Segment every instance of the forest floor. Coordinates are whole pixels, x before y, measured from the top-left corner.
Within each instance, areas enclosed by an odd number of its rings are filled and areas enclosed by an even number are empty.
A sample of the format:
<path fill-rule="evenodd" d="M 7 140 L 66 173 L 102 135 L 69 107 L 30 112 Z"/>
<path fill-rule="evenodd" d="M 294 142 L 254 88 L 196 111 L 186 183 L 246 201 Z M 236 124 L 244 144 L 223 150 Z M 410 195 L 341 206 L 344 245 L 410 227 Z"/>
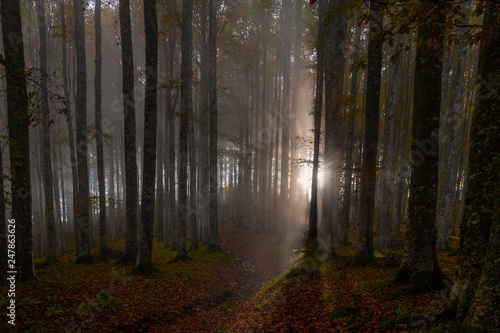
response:
<path fill-rule="evenodd" d="M 455 324 L 451 322 L 432 322 L 432 310 L 444 302 L 444 293 L 437 291 L 430 294 L 411 296 L 392 296 L 401 286 L 392 285 L 391 280 L 399 264 L 400 254 L 391 250 L 376 251 L 376 264 L 362 268 L 348 266 L 354 247 L 341 248 L 334 259 L 320 263 L 314 259 L 304 260 L 299 252 L 294 252 L 294 242 L 286 242 L 276 234 L 259 233 L 241 228 L 230 222 L 221 227 L 221 237 L 224 253 L 211 252 L 203 248 L 190 254 L 192 261 L 175 263 L 171 261 L 177 254 L 155 241 L 153 261 L 158 272 L 148 276 L 132 274 L 132 266 L 117 266 L 112 259 L 95 257 L 94 263 L 87 265 L 74 265 L 74 253 L 68 253 L 55 264 L 43 266 L 43 258 L 36 258 L 37 281 L 25 283 L 18 282 L 16 286 L 16 326 L 7 325 L 6 306 L 6 288 L 2 287 L 0 331 L 37 332 L 399 332 L 452 332 Z M 444 252 L 439 254 L 441 268 L 452 279 L 457 258 Z M 117 256 L 124 245 L 122 241 L 110 244 Z"/>

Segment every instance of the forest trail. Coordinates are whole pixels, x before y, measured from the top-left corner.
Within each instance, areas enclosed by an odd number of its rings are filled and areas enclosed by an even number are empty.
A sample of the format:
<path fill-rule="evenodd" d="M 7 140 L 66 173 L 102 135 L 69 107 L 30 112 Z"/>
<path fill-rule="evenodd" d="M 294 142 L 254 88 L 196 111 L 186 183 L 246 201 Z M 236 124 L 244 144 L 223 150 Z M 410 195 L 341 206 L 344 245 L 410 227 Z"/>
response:
<path fill-rule="evenodd" d="M 400 262 L 386 251 L 387 258 L 378 257 L 376 266 L 358 268 L 346 266 L 354 249 L 350 247 L 340 249 L 336 258 L 312 269 L 300 257 L 289 243 L 285 243 L 278 233 L 259 233 L 227 222 L 220 228 L 221 240 L 225 253 L 211 252 L 204 248 L 190 253 L 191 261 L 175 263 L 171 261 L 177 253 L 164 248 L 161 242 L 154 242 L 153 262 L 158 272 L 148 276 L 133 274 L 131 266 L 118 266 L 109 258 L 98 258 L 90 265 L 74 265 L 74 253 L 67 254 L 57 263 L 47 266 L 42 265 L 44 258 L 37 258 L 38 281 L 18 284 L 17 312 L 16 330 L 24 332 L 242 332 L 400 332 L 412 328 L 430 328 L 430 312 L 421 308 L 438 306 L 443 299 L 441 292 L 415 296 L 394 297 L 392 293 L 402 287 L 388 283 Z M 440 253 L 440 265 L 450 278 L 453 274 L 456 258 Z M 113 245 L 116 252 L 124 248 L 122 240 Z M 6 300 L 2 298 L 0 304 L 4 316 Z M 0 333 L 11 329 L 0 326 Z M 289 259 L 295 255 L 292 269 Z"/>
<path fill-rule="evenodd" d="M 266 283 L 270 284 L 273 280 L 286 270 L 290 257 L 294 254 L 291 246 L 285 248 L 283 239 L 276 233 L 258 233 L 238 226 L 230 222 L 226 222 L 221 228 L 221 245 L 232 260 L 231 280 L 221 276 L 216 288 L 212 289 L 209 296 L 197 299 L 189 309 L 185 309 L 176 321 L 170 321 L 151 326 L 150 332 L 228 332 L 229 322 L 237 321 L 244 325 L 244 320 L 253 298 Z M 263 322 L 264 313 L 253 322 L 252 330 L 258 330 Z"/>

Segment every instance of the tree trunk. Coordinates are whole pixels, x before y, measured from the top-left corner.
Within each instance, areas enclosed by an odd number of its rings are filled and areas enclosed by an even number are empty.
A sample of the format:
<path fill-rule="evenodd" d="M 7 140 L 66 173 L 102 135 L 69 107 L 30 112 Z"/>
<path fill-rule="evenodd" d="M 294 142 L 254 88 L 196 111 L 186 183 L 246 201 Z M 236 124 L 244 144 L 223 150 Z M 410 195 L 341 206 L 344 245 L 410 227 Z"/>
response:
<path fill-rule="evenodd" d="M 207 32 L 208 28 L 207 11 L 207 1 L 202 1 L 201 6 L 201 43 L 200 56 L 201 86 L 199 106 L 200 110 L 200 121 L 202 125 L 200 127 L 200 160 L 199 165 L 200 171 L 200 205 L 199 209 L 200 223 L 202 230 L 202 241 L 206 246 L 209 242 L 209 176 L 209 167 L 210 163 L 209 158 L 209 125 L 208 84 L 208 64 L 209 60 L 208 55 Z"/>
<path fill-rule="evenodd" d="M 292 160 L 296 164 L 298 158 L 297 141 L 296 142 L 297 134 L 298 110 L 298 102 L 300 94 L 301 85 L 300 78 L 301 45 L 302 27 L 301 21 L 302 17 L 302 6 L 303 2 L 300 0 L 295 0 L 295 24 L 294 31 L 295 33 L 294 50 L 293 93 L 291 103 L 291 127 L 290 131 L 291 143 L 291 154 Z M 291 169 L 290 182 L 290 194 L 292 197 L 292 201 L 300 189 L 297 185 L 299 166 L 294 164 Z"/>
<path fill-rule="evenodd" d="M 198 250 L 198 237 L 197 214 L 197 201 L 196 199 L 198 195 L 197 191 L 196 180 L 196 174 L 197 168 L 196 161 L 195 140 L 194 115 L 188 118 L 188 132 L 189 130 L 188 137 L 189 165 L 189 197 L 188 220 L 191 226 L 190 235 L 191 236 L 190 251 L 194 251 Z"/>
<path fill-rule="evenodd" d="M 158 28 L 156 8 L 156 0 L 144 0 L 144 16 L 146 47 L 145 53 L 146 59 L 145 104 L 144 125 L 143 171 L 142 174 L 142 192 L 140 226 L 140 238 L 137 261 L 134 270 L 145 272 L 150 272 L 155 270 L 152 262 L 153 242 L 153 234 L 155 199 L 156 154 L 157 124 L 157 88 L 158 66 Z"/>
<path fill-rule="evenodd" d="M 340 146 L 341 138 L 340 133 L 341 111 L 341 104 L 343 93 L 343 85 L 345 61 L 345 49 L 344 45 L 347 27 L 347 0 L 337 1 L 329 0 L 329 12 L 332 13 L 328 25 L 326 45 L 325 82 L 325 127 L 324 160 L 324 191 L 322 209 L 322 226 L 325 242 L 324 247 L 327 252 L 331 252 L 334 247 L 334 228 L 333 226 L 336 221 L 333 217 L 337 207 L 338 195 L 338 170 L 340 166 Z"/>
<path fill-rule="evenodd" d="M 40 52 L 39 56 L 40 66 L 40 87 L 41 109 L 43 120 L 42 133 L 43 131 L 43 175 L 45 206 L 46 208 L 45 213 L 47 245 L 46 262 L 49 263 L 57 261 L 56 252 L 56 233 L 55 228 L 54 203 L 53 179 L 51 153 L 51 135 L 50 131 L 51 121 L 51 115 L 49 107 L 48 96 L 47 55 L 47 29 L 45 7 L 45 0 L 37 0 L 37 13 L 40 43 Z"/>
<path fill-rule="evenodd" d="M 370 22 L 370 34 L 368 44 L 368 61 L 366 85 L 366 98 L 364 128 L 363 159 L 361 170 L 360 197 L 360 201 L 361 207 L 357 230 L 357 242 L 356 251 L 352 263 L 354 265 L 366 265 L 374 261 L 373 234 L 374 206 L 375 199 L 378 135 L 382 59 L 383 42 L 382 38 L 383 20 L 383 15 L 380 6 L 374 1 L 370 1 L 370 10 L 372 14 L 372 18 Z"/>
<path fill-rule="evenodd" d="M 209 247 L 214 250 L 220 250 L 221 248 L 219 243 L 218 230 L 217 188 L 217 149 L 218 145 L 217 134 L 217 80 L 216 75 L 217 71 L 217 50 L 216 46 L 217 34 L 217 12 L 218 0 L 209 0 L 209 35 L 208 39 L 209 57 L 209 107 L 210 127 L 209 131 L 210 141 L 210 211 L 209 215 L 210 223 L 210 242 Z"/>
<path fill-rule="evenodd" d="M 122 81 L 124 120 L 125 150 L 125 197 L 126 201 L 125 206 L 126 212 L 125 253 L 120 262 L 126 264 L 135 263 L 137 251 L 137 236 L 138 182 L 136 144 L 136 125 L 135 112 L 134 89 L 134 68 L 131 25 L 130 14 L 130 0 L 119 0 L 120 29 L 122 57 Z"/>
<path fill-rule="evenodd" d="M 439 267 L 436 250 L 436 203 L 438 180 L 438 138 L 441 97 L 442 60 L 439 58 L 443 51 L 442 30 L 442 22 L 444 18 L 439 14 L 442 9 L 441 5 L 434 5 L 435 15 L 427 25 L 419 27 L 418 36 L 422 43 L 417 49 L 415 71 L 413 105 L 412 150 L 411 162 L 412 166 L 408 216 L 405 249 L 401 265 L 396 278 L 396 282 L 411 283 L 411 287 L 406 291 L 410 293 L 428 292 L 435 288 L 442 288 L 445 278 Z M 434 40 L 432 50 L 428 46 L 429 40 Z M 436 50 L 436 41 L 440 44 Z"/>
<path fill-rule="evenodd" d="M 470 137 L 470 146 L 469 173 L 464 214 L 460 222 L 460 244 L 456 277 L 446 309 L 449 314 L 456 315 L 460 319 L 464 319 L 465 328 L 479 332 L 496 332 L 500 324 L 499 308 L 495 306 L 500 300 L 500 292 L 498 285 L 500 251 L 499 250 L 500 206 L 499 202 L 500 192 L 499 174 L 500 166 L 498 155 L 500 144 L 498 137 L 498 127 L 500 123 L 498 108 L 500 104 L 500 53 L 498 47 L 500 42 L 499 13 L 494 3 L 487 3 L 485 7 L 484 24 L 486 31 L 492 34 L 488 38 L 483 39 L 480 51 L 478 72 L 479 71 L 476 105 L 472 118 L 472 125 Z"/>
<path fill-rule="evenodd" d="M 357 98 L 359 94 L 358 87 L 358 71 L 354 70 L 351 75 L 350 98 L 347 135 L 345 146 L 346 155 L 345 170 L 345 185 L 344 198 L 342 210 L 342 216 L 339 235 L 340 243 L 342 245 L 348 245 L 348 233 L 351 204 L 351 193 L 353 169 L 353 164 L 352 157 L 354 146 L 354 123 L 356 115 L 357 103 Z M 360 54 L 359 54 L 361 35 L 361 27 L 355 27 L 355 37 L 353 47 L 354 50 L 352 58 L 353 64 L 358 63 Z"/>
<path fill-rule="evenodd" d="M 167 74 L 168 82 L 166 94 L 167 94 L 166 100 L 167 110 L 166 119 L 168 123 L 166 127 L 168 137 L 167 152 L 167 164 L 168 190 L 167 194 L 168 216 L 168 226 L 169 232 L 164 235 L 171 234 L 171 249 L 176 251 L 178 247 L 178 243 L 177 228 L 178 224 L 176 216 L 175 180 L 175 174 L 176 170 L 175 163 L 175 108 L 176 102 L 174 99 L 173 95 L 174 63 L 175 48 L 176 44 L 175 30 L 175 26 L 170 26 L 168 37 Z M 171 0 L 168 4 L 169 4 L 170 15 L 173 15 L 175 1 Z M 168 239 L 164 239 L 164 245 L 168 246 Z"/>
<path fill-rule="evenodd" d="M 78 223 L 79 243 L 77 247 L 77 263 L 87 263 L 92 260 L 90 248 L 89 197 L 89 178 L 87 162 L 87 115 L 86 104 L 87 100 L 85 40 L 85 33 L 84 28 L 85 24 L 83 3 L 79 0 L 74 0 L 74 6 L 75 28 L 75 39 L 77 67 L 76 111 L 76 133 L 77 155 L 78 194 L 77 207 L 76 207 Z"/>
<path fill-rule="evenodd" d="M 393 164 L 395 117 L 399 95 L 401 70 L 401 55 L 393 63 L 390 76 L 391 88 L 386 107 L 385 116 L 383 150 L 384 151 L 383 158 L 382 180 L 383 184 L 382 199 L 382 208 L 380 222 L 380 242 L 379 247 L 383 248 L 389 245 L 390 241 L 390 231 L 392 223 L 392 203 L 394 199 L 394 187 L 395 183 L 394 178 L 395 174 Z M 399 48 L 401 43 L 401 37 L 397 37 L 396 48 Z"/>
<path fill-rule="evenodd" d="M 71 103 L 70 84 L 68 74 L 69 69 L 67 63 L 66 31 L 65 16 L 65 8 L 64 1 L 60 1 L 60 11 L 62 30 L 62 38 L 61 36 L 62 44 L 62 65 L 63 71 L 64 95 L 66 110 L 66 115 L 68 127 L 69 148 L 70 154 L 70 159 L 72 174 L 72 181 L 73 193 L 78 193 L 78 187 L 76 157 L 72 116 L 71 107 Z M 75 233 L 75 244 L 79 244 L 79 239 L 77 229 L 78 231 L 78 220 L 76 217 L 75 207 L 77 206 L 77 196 L 73 194 L 73 200 L 72 205 L 73 211 L 73 215 L 70 215 L 68 210 L 68 216 L 72 216 Z"/>
<path fill-rule="evenodd" d="M 7 241 L 7 226 L 6 203 L 6 199 L 5 194 L 4 183 L 3 152 L 0 147 L 0 254 L 3 258 L 7 258 L 8 254 Z M 8 264 L 8 260 L 0 260 L 0 279 L 7 279 Z"/>
<path fill-rule="evenodd" d="M 186 244 L 187 204 L 187 173 L 189 118 L 192 114 L 192 29 L 193 7 L 193 0 L 183 0 L 182 23 L 181 52 L 182 52 L 181 69 L 181 106 L 179 140 L 179 159 L 178 182 L 178 218 L 179 232 L 178 236 L 179 242 L 178 252 L 176 260 L 188 260 Z"/>
<path fill-rule="evenodd" d="M 98 181 L 99 211 L 99 244 L 101 256 L 107 253 L 106 232 L 106 205 L 104 175 L 104 162 L 103 143 L 102 120 L 102 93 L 101 89 L 102 73 L 102 59 L 101 36 L 101 0 L 95 0 L 95 45 L 96 49 L 95 64 L 95 110 L 96 132 L 97 165 Z"/>
<path fill-rule="evenodd" d="M 17 271 L 20 280 L 30 280 L 36 278 L 32 256 L 32 240 L 33 236 L 31 218 L 32 213 L 31 206 L 30 177 L 29 123 L 28 102 L 24 57 L 24 50 L 22 30 L 22 22 L 20 12 L 20 2 L 16 0 L 1 2 L 1 18 L 4 49 L 4 62 L 7 87 L 7 101 L 9 132 L 9 139 L 11 174 L 11 188 L 12 198 L 11 215 L 15 222 L 16 236 L 15 240 L 16 260 L 14 267 L 9 266 L 10 270 Z"/>
<path fill-rule="evenodd" d="M 313 250 L 316 246 L 316 244 L 318 233 L 318 180 L 319 158 L 322 110 L 323 100 L 324 80 L 325 58 L 325 41 L 326 33 L 324 17 L 328 9 L 327 4 L 328 6 L 327 0 L 320 0 L 318 3 L 318 14 L 319 18 L 318 25 L 318 33 L 316 43 L 317 56 L 316 71 L 316 86 L 314 110 L 314 134 L 313 161 L 311 195 L 309 218 L 308 236 L 307 240 Z"/>

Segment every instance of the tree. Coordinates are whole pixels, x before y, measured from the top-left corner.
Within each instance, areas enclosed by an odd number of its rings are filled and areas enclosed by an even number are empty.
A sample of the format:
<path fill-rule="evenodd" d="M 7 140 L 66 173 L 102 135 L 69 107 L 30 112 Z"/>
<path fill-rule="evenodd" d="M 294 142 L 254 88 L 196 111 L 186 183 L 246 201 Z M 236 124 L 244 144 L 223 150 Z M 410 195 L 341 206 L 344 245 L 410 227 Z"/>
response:
<path fill-rule="evenodd" d="M 344 46 L 347 26 L 347 1 L 343 0 L 339 1 L 329 0 L 329 13 L 326 43 L 325 76 L 325 120 L 324 165 L 325 174 L 324 181 L 324 192 L 322 210 L 322 226 L 325 232 L 324 238 L 326 238 L 325 251 L 330 252 L 333 245 L 334 230 L 332 225 L 335 223 L 334 214 L 338 199 L 338 171 L 340 164 L 340 160 L 338 152 L 340 149 L 340 138 L 341 104 L 343 93 L 343 84 L 345 61 L 345 50 Z"/>
<path fill-rule="evenodd" d="M 106 233 L 106 204 L 104 176 L 104 162 L 103 143 L 102 120 L 102 91 L 101 87 L 102 75 L 102 69 L 101 24 L 101 0 L 95 0 L 95 46 L 96 50 L 95 63 L 95 110 L 96 132 L 97 163 L 99 203 L 99 242 L 100 252 L 103 256 L 107 252 Z"/>
<path fill-rule="evenodd" d="M 366 99 L 365 112 L 363 152 L 362 161 L 360 197 L 361 207 L 360 216 L 358 221 L 357 234 L 358 236 L 356 250 L 352 263 L 354 265 L 363 265 L 371 263 L 374 259 L 373 236 L 373 227 L 375 194 L 378 138 L 380 96 L 383 40 L 382 36 L 383 20 L 380 5 L 375 1 L 370 1 L 370 9 L 372 17 L 370 21 L 370 32 L 368 46 L 368 57 Z"/>
<path fill-rule="evenodd" d="M 283 19 L 281 28 L 283 35 L 283 60 L 282 64 L 283 68 L 283 89 L 282 112 L 282 136 L 280 193 L 280 208 L 282 213 L 280 219 L 280 227 L 284 233 L 286 227 L 285 224 L 288 219 L 289 187 L 289 164 L 290 142 L 290 116 L 291 100 L 290 96 L 291 92 L 291 84 L 290 73 L 291 61 L 290 57 L 291 53 L 291 35 L 292 19 L 293 15 L 292 10 L 292 0 L 283 0 L 282 5 Z"/>
<path fill-rule="evenodd" d="M 167 74 L 168 82 L 166 94 L 167 113 L 166 118 L 168 124 L 167 128 L 168 136 L 168 149 L 167 153 L 168 159 L 167 163 L 168 187 L 168 215 L 170 232 L 172 239 L 171 248 L 175 251 L 178 247 L 178 242 L 177 229 L 178 225 L 176 215 L 175 181 L 175 114 L 177 97 L 174 100 L 173 93 L 172 84 L 174 76 L 174 60 L 176 41 L 175 27 L 171 25 L 168 35 L 168 53 Z M 173 15 L 175 1 L 171 0 L 168 2 L 169 8 L 169 15 Z M 166 239 L 165 244 L 166 246 L 168 243 L 168 239 Z M 168 236 L 168 233 L 163 234 Z"/>
<path fill-rule="evenodd" d="M 66 109 L 66 113 L 68 128 L 68 132 L 70 156 L 72 175 L 73 192 L 76 193 L 78 190 L 77 167 L 76 163 L 75 140 L 73 128 L 73 120 L 70 100 L 71 100 L 69 88 L 70 86 L 70 82 L 68 76 L 67 51 L 66 42 L 65 4 L 63 0 L 59 3 L 62 31 L 62 35 L 61 39 L 62 43 L 62 64 L 64 88 L 64 97 Z M 79 229 L 76 208 L 78 206 L 77 201 L 77 196 L 73 194 L 73 219 L 75 234 L 75 244 L 79 244 L 79 236 L 77 230 Z"/>
<path fill-rule="evenodd" d="M 138 192 L 136 144 L 136 126 L 135 111 L 134 88 L 134 67 L 132 43 L 132 36 L 130 14 L 130 0 L 120 0 L 119 3 L 121 44 L 122 56 L 122 85 L 124 114 L 125 156 L 125 182 L 126 212 L 125 253 L 120 263 L 126 264 L 135 263 L 137 250 L 137 226 Z"/>
<path fill-rule="evenodd" d="M 478 72 L 478 88 L 476 98 L 476 106 L 473 114 L 470 141 L 469 173 L 464 214 L 460 222 L 460 244 L 456 277 L 445 310 L 445 314 L 457 316 L 470 331 L 485 332 L 493 332 L 500 327 L 500 310 L 492 305 L 500 303 L 500 292 L 498 286 L 500 249 L 499 245 L 500 235 L 500 182 L 498 153 L 500 149 L 500 142 L 498 138 L 500 95 L 500 52 L 498 46 L 500 42 L 500 13 L 494 3 L 486 3 L 484 17 L 484 34 L 480 50 Z"/>
<path fill-rule="evenodd" d="M 37 13 L 39 33 L 40 43 L 40 87 L 41 109 L 43 120 L 42 133 L 43 131 L 43 176 L 45 204 L 46 208 L 45 213 L 47 243 L 46 263 L 57 261 L 56 252 L 56 236 L 53 201 L 54 203 L 51 151 L 51 135 L 50 131 L 51 121 L 51 116 L 48 99 L 48 85 L 47 62 L 47 31 L 45 7 L 45 0 L 37 0 Z"/>
<path fill-rule="evenodd" d="M 210 157 L 209 155 L 210 167 L 209 187 L 210 195 L 210 209 L 209 214 L 210 232 L 209 247 L 214 250 L 220 250 L 220 246 L 218 236 L 218 226 L 217 195 L 218 186 L 217 167 L 218 148 L 217 137 L 218 132 L 217 129 L 217 50 L 216 42 L 217 38 L 217 26 L 216 22 L 217 12 L 217 0 L 210 0 L 209 5 L 209 34 L 208 38 L 209 56 L 209 111 L 210 127 L 209 131 L 210 143 Z"/>
<path fill-rule="evenodd" d="M 146 79 L 144 133 L 143 174 L 143 191 L 141 203 L 140 235 L 139 252 L 135 270 L 147 272 L 155 270 L 152 263 L 153 241 L 153 230 L 155 199 L 156 151 L 157 127 L 157 98 L 158 56 L 158 27 L 156 9 L 156 0 L 144 0 L 144 16 L 146 43 Z"/>
<path fill-rule="evenodd" d="M 308 243 L 309 243 L 315 246 L 318 234 L 318 181 L 319 159 L 320 138 L 321 130 L 321 123 L 323 100 L 325 56 L 325 42 L 326 32 L 324 19 L 327 9 L 327 4 L 326 0 L 321 0 L 318 4 L 318 33 L 316 43 L 317 60 L 316 63 L 316 85 L 314 111 L 313 110 L 314 120 L 313 167 L 312 172 L 311 194 L 309 218 L 308 237 Z"/>
<path fill-rule="evenodd" d="M 354 69 L 351 75 L 350 97 L 348 121 L 347 136 L 344 149 L 345 149 L 346 160 L 345 165 L 345 177 L 344 194 L 342 212 L 342 216 L 339 235 L 341 245 L 348 245 L 348 236 L 349 220 L 351 205 L 351 193 L 353 170 L 353 161 L 352 157 L 353 153 L 354 133 L 354 123 L 357 106 L 357 96 L 359 95 L 358 86 L 358 70 Z M 353 64 L 356 64 L 359 60 L 360 55 L 359 52 L 361 36 L 361 29 L 359 26 L 355 28 L 354 51 L 352 57 Z"/>
<path fill-rule="evenodd" d="M 188 136 L 189 119 L 192 115 L 192 30 L 193 4 L 193 0 L 183 0 L 182 23 L 181 51 L 182 55 L 181 64 L 181 103 L 180 126 L 179 137 L 180 141 L 179 146 L 178 195 L 178 217 L 179 235 L 178 254 L 175 260 L 188 260 L 186 244 L 187 205 L 187 170 Z"/>
<path fill-rule="evenodd" d="M 457 174 L 460 168 L 459 160 L 461 132 L 461 118 L 465 119 L 467 112 L 463 105 L 463 92 L 466 87 L 464 84 L 468 48 L 466 44 L 466 36 L 464 28 L 460 28 L 458 35 L 459 41 L 458 46 L 458 53 L 456 63 L 453 69 L 453 75 L 449 83 L 450 86 L 449 91 L 451 103 L 448 108 L 441 111 L 440 132 L 443 151 L 440 154 L 440 179 L 438 192 L 437 217 L 437 226 L 438 232 L 437 249 L 442 250 L 449 247 L 449 228 L 455 225 L 456 200 Z M 465 1 L 462 5 L 465 16 L 464 21 L 464 25 L 469 24 L 469 16 L 471 1 Z M 446 99 L 443 104 L 445 105 Z"/>
<path fill-rule="evenodd" d="M 433 10 L 425 9 L 431 13 L 426 24 L 418 27 L 418 39 L 419 43 L 416 56 L 413 104 L 412 151 L 410 193 L 405 248 L 403 259 L 396 278 L 396 282 L 412 283 L 407 293 L 427 292 L 433 288 L 441 288 L 446 279 L 439 267 L 436 250 L 436 200 L 438 184 L 438 150 L 434 141 L 438 134 L 441 102 L 441 86 L 442 66 L 444 6 L 440 4 L 431 4 Z"/>
<path fill-rule="evenodd" d="M 36 278 L 32 255 L 33 248 L 32 244 L 32 229 L 31 214 L 32 216 L 30 181 L 29 119 L 28 106 L 28 98 L 26 86 L 26 80 L 22 26 L 19 0 L 2 1 L 0 10 L 4 49 L 4 59 L 7 87 L 7 104 L 9 128 L 9 140 L 11 175 L 11 188 L 12 198 L 11 215 L 15 221 L 16 229 L 15 247 L 16 251 L 16 269 L 20 280 L 30 280 Z"/>
<path fill-rule="evenodd" d="M 75 38 L 77 70 L 76 109 L 76 120 L 77 168 L 78 182 L 77 205 L 76 209 L 78 222 L 79 243 L 77 245 L 77 263 L 88 263 L 92 261 L 89 236 L 90 234 L 89 213 L 89 177 L 87 163 L 87 117 L 86 104 L 87 100 L 85 40 L 85 23 L 83 3 L 79 0 L 74 0 L 74 6 Z"/>

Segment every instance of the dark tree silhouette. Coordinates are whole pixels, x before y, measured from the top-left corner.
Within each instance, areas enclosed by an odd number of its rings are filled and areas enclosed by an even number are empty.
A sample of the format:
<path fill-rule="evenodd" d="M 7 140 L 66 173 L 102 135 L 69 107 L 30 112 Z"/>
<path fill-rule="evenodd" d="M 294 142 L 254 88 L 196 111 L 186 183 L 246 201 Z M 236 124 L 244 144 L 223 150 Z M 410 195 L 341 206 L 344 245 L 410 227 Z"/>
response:
<path fill-rule="evenodd" d="M 30 185 L 29 119 L 24 56 L 24 48 L 20 10 L 20 4 L 18 0 L 2 1 L 0 10 L 4 48 L 4 62 L 7 86 L 7 104 L 9 128 L 9 139 L 11 174 L 11 184 L 12 202 L 11 215 L 15 221 L 16 227 L 16 269 L 21 280 L 30 280 L 36 278 L 32 255 L 32 228 L 31 215 L 32 211 Z"/>
<path fill-rule="evenodd" d="M 87 162 L 87 112 L 86 108 L 87 104 L 87 85 L 85 43 L 85 23 L 83 3 L 79 0 L 75 0 L 73 9 L 75 26 L 75 41 L 77 69 L 76 110 L 76 115 L 77 173 L 78 177 L 77 208 L 78 230 L 77 259 L 77 263 L 87 263 L 91 261 L 89 212 L 89 178 Z"/>
<path fill-rule="evenodd" d="M 122 57 L 122 83 L 124 116 L 125 154 L 125 193 L 126 201 L 125 205 L 126 209 L 125 253 L 121 261 L 123 264 L 135 263 L 137 250 L 137 228 L 138 190 L 136 144 L 136 128 L 135 109 L 134 86 L 134 67 L 132 43 L 132 36 L 130 14 L 130 0 L 119 0 L 120 26 L 121 43 Z"/>

